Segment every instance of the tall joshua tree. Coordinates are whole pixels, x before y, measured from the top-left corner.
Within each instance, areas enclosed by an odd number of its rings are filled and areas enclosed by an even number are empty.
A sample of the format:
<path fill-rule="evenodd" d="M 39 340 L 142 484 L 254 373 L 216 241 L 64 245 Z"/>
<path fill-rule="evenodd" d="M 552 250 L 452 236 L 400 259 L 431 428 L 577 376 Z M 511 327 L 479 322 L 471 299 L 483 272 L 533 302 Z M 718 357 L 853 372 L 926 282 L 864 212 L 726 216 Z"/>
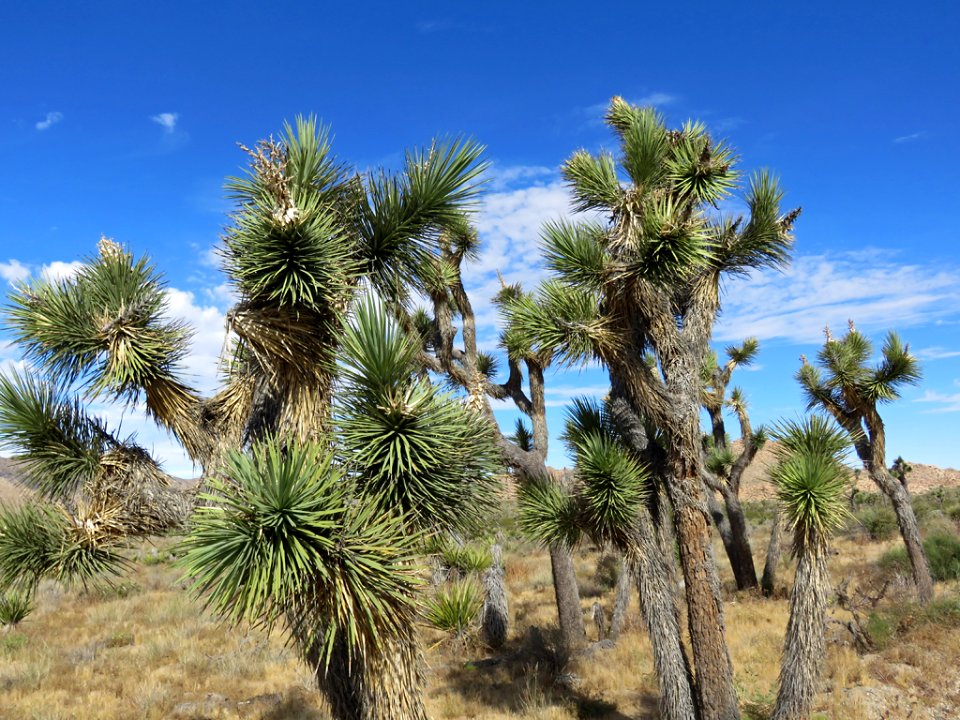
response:
<path fill-rule="evenodd" d="M 343 334 L 344 386 L 334 406 L 335 433 L 303 445 L 279 437 L 255 443 L 251 454 L 232 453 L 221 480 L 215 480 L 187 541 L 184 565 L 209 604 L 228 617 L 271 625 L 281 618 L 305 661 L 310 664 L 337 720 L 424 719 L 422 663 L 416 637 L 416 570 L 412 556 L 430 533 L 468 530 L 476 527 L 494 504 L 495 445 L 487 422 L 478 414 L 417 376 L 417 348 L 381 307 L 366 301 L 356 306 L 355 321 Z"/>
<path fill-rule="evenodd" d="M 882 359 L 876 367 L 869 365 L 874 348 L 868 338 L 857 330 L 851 321 L 847 334 L 837 340 L 827 329 L 825 343 L 818 353 L 816 366 L 804 359 L 797 377 L 808 399 L 808 407 L 825 409 L 852 436 L 856 452 L 870 478 L 891 501 L 898 521 L 900 532 L 908 553 L 920 602 L 926 603 L 933 599 L 933 581 L 907 488 L 889 470 L 886 463 L 886 432 L 877 406 L 900 398 L 900 387 L 918 382 L 921 374 L 917 359 L 895 333 L 888 333 L 882 349 Z"/>
<path fill-rule="evenodd" d="M 755 338 L 748 338 L 739 346 L 726 347 L 727 361 L 721 366 L 712 352 L 704 368 L 705 383 L 702 404 L 711 419 L 711 433 L 709 437 L 705 479 L 708 487 L 723 498 L 725 513 L 716 508 L 711 496 L 711 511 L 733 571 L 738 591 L 757 587 L 758 581 L 750 544 L 747 522 L 739 497 L 741 478 L 765 442 L 766 434 L 762 427 L 754 431 L 751 426 L 746 399 L 740 388 L 734 388 L 728 397 L 727 391 L 733 372 L 737 367 L 750 365 L 760 346 Z M 736 414 L 740 426 L 741 446 L 738 454 L 729 446 L 723 414 L 726 407 Z"/>
<path fill-rule="evenodd" d="M 289 468 L 324 466 L 334 427 L 333 389 L 346 315 L 361 287 L 368 284 L 393 297 L 398 281 L 432 252 L 432 241 L 445 226 L 461 220 L 477 194 L 481 147 L 467 141 L 440 142 L 409 154 L 400 173 L 354 176 L 331 152 L 327 131 L 311 120 L 301 119 L 278 140 L 266 140 L 248 151 L 252 158 L 249 172 L 228 185 L 238 205 L 221 247 L 225 269 L 240 298 L 226 317 L 232 339 L 223 390 L 204 399 L 181 379 L 178 364 L 186 349 L 187 330 L 166 318 L 162 280 L 149 263 L 113 243 L 101 243 L 100 253 L 76 277 L 61 282 L 40 279 L 15 290 L 7 322 L 42 376 L 6 382 L 0 390 L 0 422 L 21 430 L 10 441 L 40 487 L 102 500 L 93 513 L 70 518 L 69 524 L 108 529 L 76 540 L 82 548 L 105 544 L 135 527 L 128 509 L 152 508 L 148 498 L 162 496 L 165 478 L 147 453 L 110 433 L 83 412 L 83 400 L 143 401 L 148 413 L 179 440 L 212 481 L 210 492 L 227 511 L 246 499 L 259 513 L 249 521 L 274 530 L 302 510 L 307 534 L 336 518 L 339 530 L 325 530 L 334 550 L 369 536 L 354 524 L 376 523 L 369 507 L 357 499 L 383 495 L 365 488 L 398 484 L 394 501 L 413 488 L 451 480 L 438 468 L 423 463 L 416 474 L 374 470 L 376 463 L 396 462 L 396 448 L 362 466 L 336 461 L 333 471 L 350 480 L 348 496 L 317 505 L 311 497 L 327 481 L 312 476 L 297 485 Z M 306 659 L 318 669 L 317 678 L 338 718 L 418 717 L 419 688 L 402 597 L 409 587 L 403 575 L 408 536 L 424 531 L 415 509 L 436 510 L 437 506 L 410 495 L 382 525 L 385 547 L 368 548 L 372 555 L 327 554 L 319 544 L 301 556 L 295 526 L 292 556 L 252 555 L 266 565 L 218 569 L 235 579 L 272 571 L 275 580 L 292 561 L 299 570 L 290 580 L 310 607 L 284 603 L 289 586 L 262 584 L 250 595 L 217 576 L 216 586 L 205 584 L 202 548 L 195 543 L 192 567 L 223 608 L 240 606 L 237 617 L 284 618 Z M 381 432 L 436 451 L 434 429 L 450 434 L 449 422 L 483 435 L 487 424 L 449 415 L 450 399 L 440 401 L 426 387 L 394 377 L 377 407 L 387 418 L 365 414 L 356 422 L 382 420 Z M 375 584 L 352 596 L 370 623 L 379 610 L 359 603 L 397 608 L 397 631 L 368 636 L 332 612 L 346 608 L 306 589 L 340 571 L 321 562 L 342 561 Z M 381 598 L 374 580 L 393 568 L 402 573 Z M 55 574 L 65 573 L 62 557 L 35 564 Z M 42 560 L 50 543 L 40 538 L 34 546 Z M 469 514 L 468 489 L 460 487 L 463 512 Z M 82 397 L 53 391 L 55 387 L 79 388 Z M 471 470 L 457 475 L 464 483 L 479 476 Z M 276 598 L 263 598 L 263 588 L 278 590 Z M 251 446 L 249 456 L 230 452 Z M 91 507 L 69 499 L 70 508 Z M 363 383 L 351 384 L 360 398 Z M 343 445 L 351 445 L 345 424 Z M 58 472 L 46 480 L 46 467 Z"/>
<path fill-rule="evenodd" d="M 810 716 L 825 653 L 825 614 L 831 591 L 827 562 L 830 536 L 843 522 L 848 513 L 844 501 L 844 492 L 848 485 L 848 471 L 841 460 L 850 445 L 850 436 L 821 416 L 812 416 L 800 422 L 785 422 L 773 433 L 780 442 L 780 459 L 771 476 L 786 524 L 793 532 L 793 553 L 798 562 L 791 598 L 791 606 L 780 676 L 780 687 L 772 720 L 806 720 Z"/>
<path fill-rule="evenodd" d="M 599 357 L 622 387 L 635 412 L 657 426 L 666 436 L 667 492 L 671 501 L 684 578 L 699 711 L 703 720 L 739 717 L 731 663 L 724 635 L 722 604 L 710 540 L 710 521 L 706 506 L 700 425 L 701 371 L 719 308 L 721 277 L 764 267 L 779 267 L 787 261 L 793 224 L 799 212 L 781 213 L 782 192 L 773 176 L 763 171 L 751 179 L 746 195 L 749 216 L 717 219 L 712 207 L 739 185 L 732 149 L 712 138 L 702 124 L 690 122 L 672 131 L 654 109 L 637 107 L 615 97 L 605 117 L 620 143 L 620 171 L 612 155 L 577 151 L 562 167 L 578 210 L 604 212 L 608 222 L 552 223 L 543 230 L 546 260 L 555 275 L 539 289 L 540 302 L 531 306 L 522 323 L 537 339 L 536 348 L 575 363 Z"/>
<path fill-rule="evenodd" d="M 498 444 L 506 464 L 513 469 L 521 484 L 550 476 L 546 463 L 549 436 L 546 416 L 545 373 L 551 363 L 551 354 L 534 352 L 530 339 L 517 329 L 513 321 L 513 309 L 532 300 L 519 285 L 504 285 L 495 300 L 505 322 L 500 344 L 506 352 L 508 371 L 506 381 L 498 382 L 496 359 L 478 349 L 475 312 L 463 280 L 463 264 L 476 256 L 478 240 L 475 230 L 465 221 L 451 225 L 438 236 L 437 254 L 426 257 L 412 277 L 412 283 L 431 303 L 430 312 L 422 309 L 408 316 L 404 314 L 406 323 L 420 340 L 422 348 L 421 361 L 426 369 L 443 375 L 454 385 L 467 393 L 470 403 L 486 416 L 498 439 Z M 562 654 L 568 656 L 586 641 L 577 577 L 570 549 L 561 543 L 549 544 L 552 575 L 561 634 Z M 509 436 L 500 431 L 492 412 L 490 399 L 510 399 L 529 422 L 531 430 L 521 422 L 515 435 Z M 455 344 L 458 333 L 455 321 L 460 318 L 462 345 Z"/>

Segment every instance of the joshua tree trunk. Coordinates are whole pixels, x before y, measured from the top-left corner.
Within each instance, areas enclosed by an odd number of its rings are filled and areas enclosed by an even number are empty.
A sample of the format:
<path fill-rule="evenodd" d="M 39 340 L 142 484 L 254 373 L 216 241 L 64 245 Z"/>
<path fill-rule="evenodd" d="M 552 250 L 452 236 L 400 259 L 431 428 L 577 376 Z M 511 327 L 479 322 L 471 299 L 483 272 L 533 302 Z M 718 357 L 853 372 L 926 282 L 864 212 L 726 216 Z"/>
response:
<path fill-rule="evenodd" d="M 361 659 L 356 652 L 351 658 L 346 641 L 342 633 L 334 644 L 327 664 L 318 643 L 298 639 L 304 659 L 314 671 L 317 683 L 328 703 L 333 720 L 428 720 L 422 700 L 424 680 L 419 648 L 412 625 L 406 638 L 383 638 L 384 645 L 379 652 L 369 653 Z"/>
<path fill-rule="evenodd" d="M 777 569 L 779 565 L 781 554 L 781 535 L 782 531 L 781 520 L 781 514 L 778 510 L 774 515 L 763 574 L 761 582 L 761 586 L 764 596 L 769 597 L 773 595 L 775 589 Z"/>
<path fill-rule="evenodd" d="M 928 561 L 922 543 L 918 523 L 906 488 L 887 473 L 883 473 L 882 481 L 877 481 L 878 485 L 890 499 L 896 515 L 900 532 L 909 557 L 920 603 L 925 604 L 931 601 L 934 595 L 933 581 Z"/>
<path fill-rule="evenodd" d="M 681 638 L 676 599 L 670 564 L 660 551 L 655 529 L 648 513 L 642 512 L 640 518 L 634 544 L 625 555 L 630 568 L 621 571 L 636 578 L 641 612 L 650 635 L 660 692 L 660 713 L 665 720 L 694 720 L 697 716 L 694 699 L 690 666 Z"/>
<path fill-rule="evenodd" d="M 564 662 L 587 640 L 575 569 L 571 552 L 566 548 L 556 545 L 549 548 L 553 580 L 561 633 L 561 654 Z"/>
<path fill-rule="evenodd" d="M 483 580 L 485 591 L 485 597 L 482 614 L 482 629 L 484 640 L 491 648 L 496 649 L 502 647 L 506 640 L 509 620 L 504 568 L 500 544 L 494 544 L 491 549 L 492 562 L 490 568 L 484 573 Z"/>
<path fill-rule="evenodd" d="M 731 491 L 723 492 L 727 516 L 730 526 L 733 553 L 730 558 L 735 577 L 738 590 L 744 590 L 758 587 L 758 581 L 750 544 L 746 520 L 742 506 L 737 495 Z"/>
<path fill-rule="evenodd" d="M 825 649 L 825 613 L 831 588 L 826 561 L 826 547 L 805 547 L 799 557 L 794 586 L 791 595 L 791 610 L 787 630 L 780 677 L 780 688 L 772 720 L 805 720 L 809 718 L 815 696 Z"/>
<path fill-rule="evenodd" d="M 734 575 L 737 590 L 744 590 L 756 587 L 758 583 L 747 530 L 746 521 L 739 499 L 729 491 L 722 493 L 725 507 L 721 508 L 719 503 L 711 493 L 708 494 L 709 511 L 720 536 Z"/>
<path fill-rule="evenodd" d="M 699 507 L 703 502 L 702 494 L 696 498 L 700 476 L 687 474 L 684 483 L 673 492 L 677 518 L 676 527 L 685 585 L 691 642 L 696 660 L 696 684 L 702 720 L 730 720 L 739 716 L 732 675 L 732 667 L 724 637 L 724 624 L 718 583 L 709 535 L 709 527 L 705 511 Z"/>
<path fill-rule="evenodd" d="M 616 588 L 616 593 L 609 634 L 610 640 L 618 640 L 624 625 L 631 595 L 631 587 L 635 581 L 634 574 L 629 563 L 625 558 L 621 558 L 619 565 L 619 573 Z"/>

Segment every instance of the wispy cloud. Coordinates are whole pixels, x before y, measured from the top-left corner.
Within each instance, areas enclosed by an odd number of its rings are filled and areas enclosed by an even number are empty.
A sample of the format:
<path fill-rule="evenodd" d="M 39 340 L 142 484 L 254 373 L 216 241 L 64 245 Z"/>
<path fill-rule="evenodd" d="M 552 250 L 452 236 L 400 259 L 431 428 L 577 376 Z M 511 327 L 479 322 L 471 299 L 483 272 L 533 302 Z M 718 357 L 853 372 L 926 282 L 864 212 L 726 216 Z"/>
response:
<path fill-rule="evenodd" d="M 799 343 L 819 342 L 825 324 L 841 327 L 851 318 L 864 330 L 915 326 L 958 315 L 960 304 L 960 268 L 942 264 L 901 264 L 894 253 L 869 250 L 818 255 L 798 256 L 784 272 L 759 271 L 726 283 L 723 312 L 714 335 L 719 340 L 734 340 L 752 335 L 762 339 L 780 338 Z"/>
<path fill-rule="evenodd" d="M 913 142 L 922 139 L 927 134 L 923 131 L 920 131 L 905 135 L 894 138 L 893 143 L 898 144 Z"/>
<path fill-rule="evenodd" d="M 921 397 L 916 399 L 915 402 L 922 403 L 934 403 L 940 405 L 924 412 L 927 413 L 960 412 L 960 393 L 950 394 L 945 394 L 928 390 Z"/>
<path fill-rule="evenodd" d="M 165 134 L 170 135 L 175 131 L 179 117 L 179 113 L 164 112 L 150 117 L 150 119 L 161 126 Z"/>
<path fill-rule="evenodd" d="M 43 120 L 37 122 L 35 125 L 36 130 L 41 131 L 47 130 L 54 125 L 62 121 L 64 115 L 60 112 L 55 111 L 53 112 L 48 112 Z"/>
<path fill-rule="evenodd" d="M 0 278 L 11 284 L 25 280 L 30 274 L 29 268 L 16 259 L 12 259 L 6 262 L 0 262 Z"/>
<path fill-rule="evenodd" d="M 956 357 L 960 357 L 960 350 L 950 350 L 937 346 L 933 347 L 918 349 L 914 350 L 913 354 L 918 358 L 922 360 L 935 360 L 946 359 Z"/>

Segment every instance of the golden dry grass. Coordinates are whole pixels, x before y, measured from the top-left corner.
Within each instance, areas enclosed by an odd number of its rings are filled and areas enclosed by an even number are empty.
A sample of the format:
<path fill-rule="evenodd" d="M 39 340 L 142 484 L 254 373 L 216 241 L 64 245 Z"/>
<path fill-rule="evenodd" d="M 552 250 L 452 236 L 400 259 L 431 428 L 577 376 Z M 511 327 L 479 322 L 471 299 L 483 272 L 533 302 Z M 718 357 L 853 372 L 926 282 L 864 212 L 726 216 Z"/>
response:
<path fill-rule="evenodd" d="M 142 560 L 117 592 L 101 594 L 66 591 L 49 584 L 41 587 L 36 610 L 16 630 L 0 635 L 0 717 L 14 719 L 222 717 L 283 718 L 327 718 L 321 699 L 311 686 L 310 675 L 279 635 L 268 638 L 254 629 L 224 627 L 180 588 L 178 572 L 166 561 L 170 539 L 136 548 Z M 437 632 L 423 632 L 429 667 L 428 707 L 433 719 L 472 718 L 480 720 L 606 718 L 656 718 L 656 686 L 649 643 L 640 623 L 634 596 L 628 628 L 617 645 L 574 660 L 559 683 L 548 664 L 509 662 L 477 669 L 467 662 L 487 656 L 480 646 L 452 647 Z M 920 625 L 881 652 L 860 657 L 847 645 L 831 643 L 817 710 L 822 718 L 874 720 L 880 702 L 888 719 L 951 718 L 960 714 L 960 629 Z M 727 598 L 726 619 L 738 690 L 746 718 L 766 718 L 776 694 L 779 659 L 788 608 L 786 599 L 768 600 L 749 594 L 735 594 L 718 546 Z M 539 628 L 548 642 L 554 633 L 555 617 L 548 556 L 526 545 L 508 552 L 506 577 L 510 594 L 511 640 L 506 652 L 517 648 L 531 628 Z M 875 561 L 892 543 L 840 540 L 831 566 L 836 581 L 849 577 L 866 581 L 875 570 Z M 587 548 L 577 557 L 585 613 L 596 600 L 610 609 L 613 592 L 598 585 L 595 570 L 600 553 Z M 756 532 L 755 547 L 766 547 L 762 529 Z M 785 559 L 781 580 L 789 581 L 792 570 Z M 956 587 L 940 587 L 938 593 L 956 592 Z"/>

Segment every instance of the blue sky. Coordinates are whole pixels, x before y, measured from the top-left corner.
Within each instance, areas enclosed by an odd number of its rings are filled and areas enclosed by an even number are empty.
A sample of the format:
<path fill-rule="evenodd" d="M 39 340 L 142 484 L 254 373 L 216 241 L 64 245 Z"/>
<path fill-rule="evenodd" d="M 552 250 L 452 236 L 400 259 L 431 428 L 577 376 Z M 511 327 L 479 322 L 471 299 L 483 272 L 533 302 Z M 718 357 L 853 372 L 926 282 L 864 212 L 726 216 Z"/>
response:
<path fill-rule="evenodd" d="M 469 278 L 489 345 L 496 337 L 490 305 L 496 270 L 529 284 L 543 276 L 537 257 L 538 225 L 570 211 L 556 168 L 573 150 L 613 145 L 599 118 L 612 94 L 657 105 L 673 123 L 699 117 L 740 150 L 743 168 L 771 167 L 781 176 L 789 205 L 802 205 L 794 264 L 787 272 L 728 282 L 716 335 L 718 348 L 751 334 L 762 340 L 756 367 L 738 375 L 759 424 L 803 410 L 793 375 L 800 354 L 814 355 L 826 322 L 840 332 L 849 318 L 878 341 L 887 329 L 898 329 L 924 361 L 924 382 L 886 410 L 889 460 L 900 453 L 911 460 L 960 468 L 960 233 L 957 229 L 960 95 L 956 77 L 960 12 L 952 3 L 795 3 L 791 8 L 769 3 L 558 3 L 358 3 L 326 7 L 319 3 L 36 3 L 5 3 L 0 13 L 0 215 L 0 290 L 32 273 L 66 271 L 94 250 L 101 233 L 152 256 L 169 277 L 171 308 L 198 328 L 190 370 L 199 386 L 211 389 L 229 295 L 211 256 L 228 209 L 221 185 L 245 163 L 236 142 L 253 143 L 299 113 L 316 113 L 334 128 L 336 153 L 360 169 L 396 164 L 404 148 L 425 143 L 436 134 L 466 133 L 485 143 L 495 167 L 477 220 L 486 251 Z M 603 394 L 605 375 L 596 369 L 560 373 L 548 378 L 552 428 L 559 433 L 564 403 L 575 393 Z M 191 468 L 167 437 L 141 424 L 137 409 L 98 408 L 166 460 L 170 471 L 189 475 Z M 0 361 L 16 363 L 16 349 L 0 343 Z M 550 461 L 563 465 L 563 449 L 554 441 Z M 514 416 L 506 407 L 497 413 L 508 424 Z"/>

